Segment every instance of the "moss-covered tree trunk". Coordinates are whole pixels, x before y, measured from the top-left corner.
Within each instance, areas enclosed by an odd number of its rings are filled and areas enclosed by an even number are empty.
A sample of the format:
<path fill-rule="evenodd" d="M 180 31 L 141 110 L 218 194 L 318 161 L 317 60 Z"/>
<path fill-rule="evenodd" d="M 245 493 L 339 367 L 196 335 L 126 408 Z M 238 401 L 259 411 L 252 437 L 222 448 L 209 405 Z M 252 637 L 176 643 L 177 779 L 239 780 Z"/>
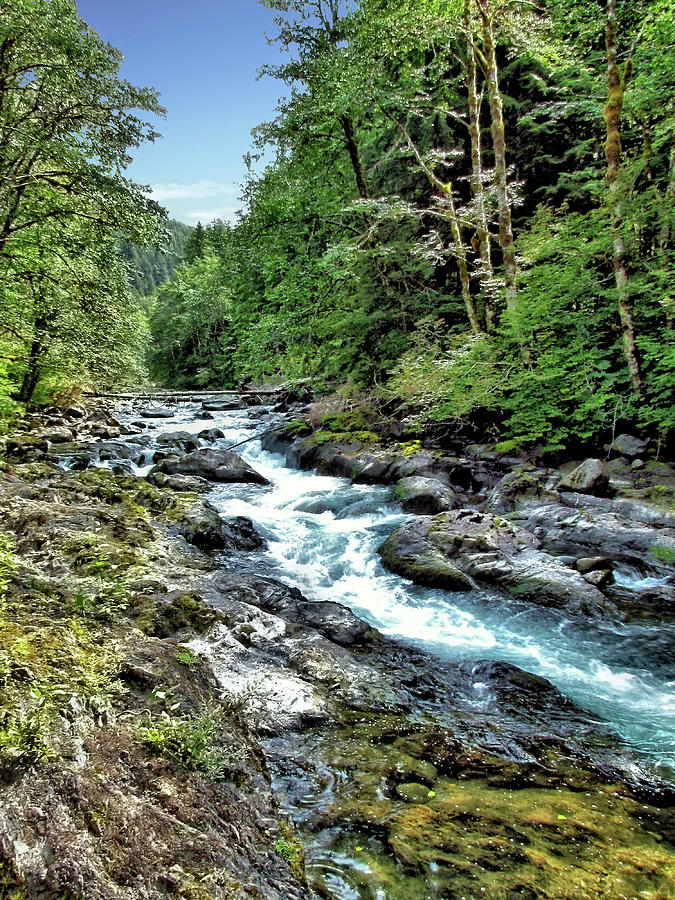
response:
<path fill-rule="evenodd" d="M 495 167 L 495 184 L 497 195 L 499 214 L 499 242 L 503 256 L 505 275 L 505 291 L 507 308 L 514 308 L 516 300 L 517 278 L 517 264 L 512 225 L 511 208 L 508 193 L 505 127 L 503 113 L 503 103 L 499 84 L 495 37 L 489 0 L 477 0 L 481 22 L 483 42 L 483 52 L 491 118 L 491 130 Z"/>
<path fill-rule="evenodd" d="M 674 134 L 671 145 L 669 175 L 669 179 L 664 196 L 663 222 L 660 235 L 660 246 L 664 251 L 675 234 L 675 136 Z"/>
<path fill-rule="evenodd" d="M 605 107 L 606 138 L 605 151 L 607 166 L 608 199 L 611 222 L 613 249 L 613 264 L 622 332 L 623 351 L 630 376 L 633 393 L 639 399 L 644 399 L 644 387 L 636 341 L 634 318 L 629 286 L 629 281 L 623 227 L 622 200 L 619 179 L 621 156 L 621 144 L 620 125 L 626 88 L 631 75 L 632 59 L 627 60 L 622 78 L 618 62 L 615 0 L 608 0 L 606 8 L 606 39 L 608 98 Z"/>
<path fill-rule="evenodd" d="M 451 227 L 453 239 L 453 251 L 459 272 L 461 285 L 462 295 L 471 327 L 474 334 L 479 335 L 482 330 L 473 299 L 471 291 L 470 279 L 467 261 L 467 248 L 462 238 L 461 225 L 454 201 L 452 184 L 448 183 L 442 186 L 442 192 L 446 202 L 447 214 Z"/>
<path fill-rule="evenodd" d="M 480 123 L 480 100 L 477 77 L 476 52 L 471 11 L 471 0 L 465 0 L 465 26 L 467 38 L 467 50 L 466 79 L 468 96 L 469 130 L 471 150 L 472 173 L 470 181 L 473 197 L 476 203 L 477 217 L 477 233 L 481 263 L 480 277 L 485 303 L 486 331 L 491 332 L 495 328 L 495 311 L 492 290 L 493 269 L 491 255 L 491 248 L 485 197 L 482 145 Z"/>

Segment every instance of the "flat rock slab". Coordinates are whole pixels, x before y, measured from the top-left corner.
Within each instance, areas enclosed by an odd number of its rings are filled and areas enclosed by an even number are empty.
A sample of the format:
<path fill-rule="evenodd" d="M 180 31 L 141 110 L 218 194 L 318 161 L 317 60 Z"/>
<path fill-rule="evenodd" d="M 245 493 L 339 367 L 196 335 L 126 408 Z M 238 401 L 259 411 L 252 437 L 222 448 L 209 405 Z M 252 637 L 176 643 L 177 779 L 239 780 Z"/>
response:
<path fill-rule="evenodd" d="M 148 419 L 170 418 L 175 415 L 175 410 L 165 407 L 155 407 L 153 408 L 147 408 L 140 411 L 140 417 Z"/>

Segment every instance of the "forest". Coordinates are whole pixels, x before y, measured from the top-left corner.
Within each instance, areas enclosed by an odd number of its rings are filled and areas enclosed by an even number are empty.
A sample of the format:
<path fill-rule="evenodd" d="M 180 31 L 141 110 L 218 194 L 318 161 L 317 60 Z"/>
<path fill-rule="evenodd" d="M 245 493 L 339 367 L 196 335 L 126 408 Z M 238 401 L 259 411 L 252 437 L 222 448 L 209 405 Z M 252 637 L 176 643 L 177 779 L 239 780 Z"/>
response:
<path fill-rule="evenodd" d="M 536 4 L 505 0 L 361 0 L 270 0 L 285 61 L 260 73 L 280 81 L 277 116 L 254 130 L 238 221 L 200 225 L 185 256 L 186 228 L 167 224 L 156 204 L 123 173 L 135 147 L 158 136 L 146 120 L 163 112 L 154 91 L 133 86 L 119 78 L 120 54 L 82 21 L 72 0 L 3 1 L 0 39 L 1 244 L 0 401 L 4 414 L 71 389 L 154 383 L 200 388 L 308 379 L 319 391 L 367 392 L 384 399 L 398 398 L 424 422 L 453 423 L 518 446 L 551 449 L 596 443 L 620 427 L 638 429 L 668 443 L 674 429 L 673 261 L 675 230 L 674 16 L 666 0 L 629 3 L 556 0 Z"/>

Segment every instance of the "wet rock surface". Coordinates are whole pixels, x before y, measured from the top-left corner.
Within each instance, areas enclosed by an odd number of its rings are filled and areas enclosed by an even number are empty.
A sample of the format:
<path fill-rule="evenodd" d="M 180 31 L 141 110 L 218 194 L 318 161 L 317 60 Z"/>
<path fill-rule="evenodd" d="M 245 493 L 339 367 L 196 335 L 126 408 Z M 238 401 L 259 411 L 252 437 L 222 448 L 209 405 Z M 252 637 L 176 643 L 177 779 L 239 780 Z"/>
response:
<path fill-rule="evenodd" d="M 425 515 L 429 514 L 433 515 L 453 508 L 456 504 L 456 499 L 453 490 L 440 480 L 418 476 L 409 476 L 400 480 L 396 485 L 394 491 L 394 496 L 401 504 L 405 511 Z"/>
<path fill-rule="evenodd" d="M 213 570 L 213 562 L 190 551 L 170 532 L 185 510 L 181 500 L 138 479 L 100 470 L 67 473 L 50 464 L 26 463 L 0 473 L 0 507 L 3 541 L 11 541 L 12 576 L 1 584 L 0 655 L 3 689 L 0 704 L 0 885 L 4 897 L 74 898 L 224 897 L 250 900 L 251 896 L 301 900 L 313 895 L 305 885 L 300 843 L 278 809 L 260 745 L 238 708 L 224 704 L 222 690 L 206 662 L 180 643 L 213 627 L 218 613 L 191 588 L 192 580 Z M 156 577 L 184 587 L 162 591 Z"/>
<path fill-rule="evenodd" d="M 231 451 L 208 449 L 201 449 L 182 456 L 170 456 L 160 462 L 154 471 L 169 475 L 180 474 L 201 477 L 210 481 L 221 482 L 240 482 L 260 484 L 268 484 L 267 480 L 253 469 L 236 454 Z"/>
<path fill-rule="evenodd" d="M 541 551 L 539 541 L 532 533 L 501 518 L 478 512 L 463 510 L 411 521 L 397 528 L 379 550 L 386 567 L 417 583 L 459 590 L 469 588 L 477 582 L 498 585 L 516 597 L 547 606 L 563 607 L 569 612 L 597 615 L 609 605 L 604 596 L 578 573 Z"/>

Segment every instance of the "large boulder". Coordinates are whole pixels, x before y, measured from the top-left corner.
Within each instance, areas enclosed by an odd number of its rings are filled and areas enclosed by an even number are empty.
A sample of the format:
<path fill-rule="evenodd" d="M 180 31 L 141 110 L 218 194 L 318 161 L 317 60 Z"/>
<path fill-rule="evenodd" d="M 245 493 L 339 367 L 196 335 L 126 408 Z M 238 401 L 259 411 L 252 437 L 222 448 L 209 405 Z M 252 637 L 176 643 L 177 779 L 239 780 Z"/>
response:
<path fill-rule="evenodd" d="M 180 474 L 198 476 L 211 481 L 227 483 L 252 483 L 266 485 L 270 482 L 245 462 L 235 453 L 231 451 L 208 449 L 201 449 L 179 457 L 171 456 L 161 461 L 152 472 L 161 472 L 168 475 Z"/>
<path fill-rule="evenodd" d="M 538 503 L 526 504 L 512 516 L 518 523 L 537 537 L 545 549 L 556 554 L 571 554 L 574 558 L 604 556 L 614 563 L 622 562 L 642 570 L 663 568 L 670 573 L 668 561 L 675 558 L 675 524 L 673 517 L 632 501 L 609 501 L 574 493 L 562 493 L 562 503 Z"/>
<path fill-rule="evenodd" d="M 598 459 L 588 459 L 562 477 L 558 487 L 559 491 L 570 491 L 587 494 L 606 495 L 609 489 L 609 478 L 604 469 L 602 461 Z"/>
<path fill-rule="evenodd" d="M 214 442 L 225 437 L 224 431 L 216 427 L 201 430 L 198 436 L 200 440 L 206 441 L 210 443 Z"/>
<path fill-rule="evenodd" d="M 553 496 L 547 489 L 543 472 L 528 472 L 521 470 L 513 470 L 502 477 L 494 487 L 489 491 L 485 505 L 485 511 L 497 514 L 509 512 L 527 499 L 543 496 Z"/>
<path fill-rule="evenodd" d="M 431 518 L 416 519 L 399 526 L 379 549 L 383 562 L 389 569 L 420 584 L 456 590 L 468 589 L 477 583 L 493 585 L 520 599 L 546 606 L 564 608 L 571 613 L 582 612 L 594 614 L 606 606 L 605 597 L 592 585 L 587 583 L 580 574 L 541 550 L 538 539 L 529 532 L 499 517 L 467 510 L 447 512 Z"/>
<path fill-rule="evenodd" d="M 250 519 L 243 517 L 223 518 L 208 501 L 199 500 L 185 508 L 180 519 L 172 529 L 181 535 L 190 543 L 204 550 L 239 550 L 248 551 L 264 548 L 265 542 L 255 529 Z"/>
<path fill-rule="evenodd" d="M 410 476 L 399 480 L 394 489 L 394 496 L 401 504 L 405 511 L 422 515 L 434 515 L 452 509 L 456 504 L 455 495 L 452 489 L 438 479 L 419 476 Z"/>
<path fill-rule="evenodd" d="M 418 584 L 456 591 L 469 591 L 473 586 L 471 581 L 430 538 L 430 523 L 436 520 L 416 519 L 395 529 L 378 550 L 384 565 L 393 572 Z"/>
<path fill-rule="evenodd" d="M 195 435 L 185 431 L 174 431 L 160 434 L 157 439 L 157 443 L 164 448 L 174 448 L 182 450 L 186 452 L 192 452 L 200 447 L 199 439 Z"/>
<path fill-rule="evenodd" d="M 643 456 L 647 449 L 649 444 L 648 440 L 644 440 L 628 434 L 621 434 L 614 439 L 609 448 L 612 453 L 618 455 L 627 457 L 631 459 Z"/>

